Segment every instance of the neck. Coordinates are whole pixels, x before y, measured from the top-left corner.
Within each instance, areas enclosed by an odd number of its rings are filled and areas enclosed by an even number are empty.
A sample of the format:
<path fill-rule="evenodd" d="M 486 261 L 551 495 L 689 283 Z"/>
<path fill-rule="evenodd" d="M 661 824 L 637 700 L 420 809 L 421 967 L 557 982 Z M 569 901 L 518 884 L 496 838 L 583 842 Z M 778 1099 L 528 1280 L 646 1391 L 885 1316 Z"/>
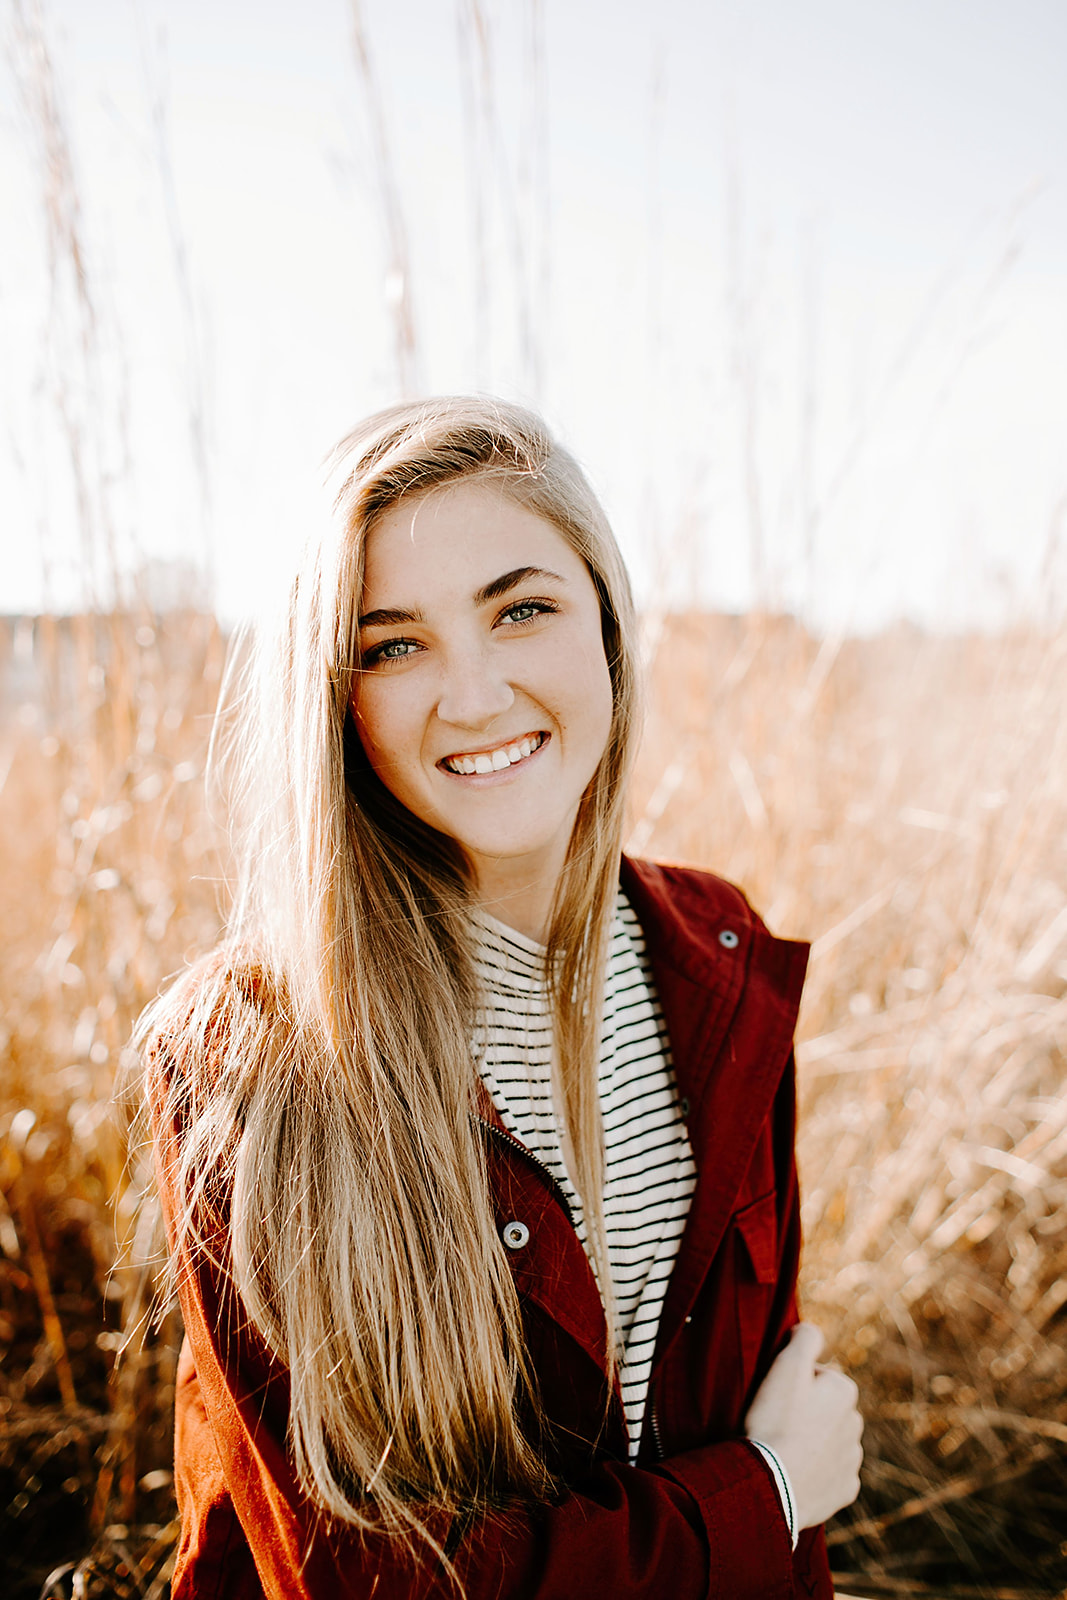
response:
<path fill-rule="evenodd" d="M 473 898 L 476 905 L 497 920 L 534 941 L 543 944 L 547 942 L 552 912 L 562 860 L 556 870 L 531 873 L 529 861 L 513 863 L 504 860 L 478 862 L 477 884 Z"/>

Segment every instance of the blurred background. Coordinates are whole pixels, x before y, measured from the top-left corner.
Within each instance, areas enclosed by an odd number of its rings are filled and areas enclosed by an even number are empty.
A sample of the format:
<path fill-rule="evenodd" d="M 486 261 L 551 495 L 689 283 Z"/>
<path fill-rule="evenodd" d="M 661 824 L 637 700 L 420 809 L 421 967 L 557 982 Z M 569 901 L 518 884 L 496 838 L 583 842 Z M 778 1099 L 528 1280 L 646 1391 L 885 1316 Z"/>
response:
<path fill-rule="evenodd" d="M 92 1593 L 164 1597 L 175 1532 L 168 1436 L 177 1320 L 146 1324 L 149 1242 L 136 1207 L 146 1177 L 113 1096 L 133 1018 L 163 980 L 215 940 L 225 908 L 226 833 L 202 791 L 209 718 L 230 629 L 271 601 L 301 539 L 323 455 L 357 418 L 406 394 L 486 389 L 536 406 L 581 459 L 608 508 L 636 580 L 652 691 L 629 847 L 707 865 L 741 883 L 777 931 L 815 942 L 799 1050 L 806 1232 L 805 1303 L 863 1389 L 869 1445 L 863 1497 L 829 1532 L 841 1584 L 858 1595 L 1013 1596 L 1067 1594 L 1067 1094 L 1067 629 L 1067 12 L 1050 0 L 805 1 L 401 0 L 0 0 L 0 507 L 0 1351 L 0 1567 L 11 1595 L 35 1596 L 50 1569 L 79 1560 Z"/>

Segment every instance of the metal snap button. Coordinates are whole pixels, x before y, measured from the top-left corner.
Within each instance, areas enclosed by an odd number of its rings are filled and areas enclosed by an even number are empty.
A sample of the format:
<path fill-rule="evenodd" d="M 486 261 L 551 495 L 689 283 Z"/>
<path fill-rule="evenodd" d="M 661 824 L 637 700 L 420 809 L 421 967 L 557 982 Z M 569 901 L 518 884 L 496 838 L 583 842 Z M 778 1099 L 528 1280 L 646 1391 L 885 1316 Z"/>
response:
<path fill-rule="evenodd" d="M 721 946 L 728 950 L 733 950 L 737 948 L 740 942 L 738 934 L 733 929 L 722 929 L 718 935 L 718 940 Z"/>
<path fill-rule="evenodd" d="M 530 1237 L 530 1230 L 522 1221 L 512 1220 L 505 1225 L 502 1231 L 503 1243 L 511 1250 L 519 1250 L 526 1246 Z"/>

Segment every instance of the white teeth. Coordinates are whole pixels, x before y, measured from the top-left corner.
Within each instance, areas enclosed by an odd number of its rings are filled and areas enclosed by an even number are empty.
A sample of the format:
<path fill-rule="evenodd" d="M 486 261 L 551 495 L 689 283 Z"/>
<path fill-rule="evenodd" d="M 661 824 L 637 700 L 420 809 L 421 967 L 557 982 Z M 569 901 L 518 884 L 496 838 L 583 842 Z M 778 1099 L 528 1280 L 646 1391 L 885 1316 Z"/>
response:
<path fill-rule="evenodd" d="M 489 752 L 480 753 L 474 756 L 464 754 L 446 758 L 444 765 L 454 772 L 461 775 L 483 774 L 503 770 L 527 757 L 540 747 L 543 740 L 542 735 L 535 735 Z"/>

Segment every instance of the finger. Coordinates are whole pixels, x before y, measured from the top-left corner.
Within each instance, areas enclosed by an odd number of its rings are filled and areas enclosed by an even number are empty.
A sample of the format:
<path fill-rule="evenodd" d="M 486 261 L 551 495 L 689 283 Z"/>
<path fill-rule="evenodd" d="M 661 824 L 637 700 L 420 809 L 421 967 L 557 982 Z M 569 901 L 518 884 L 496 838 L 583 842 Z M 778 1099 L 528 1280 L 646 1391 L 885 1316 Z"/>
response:
<path fill-rule="evenodd" d="M 843 1419 L 847 1417 L 858 1419 L 858 1390 L 853 1380 L 836 1370 L 832 1369 L 816 1374 L 813 1381 L 826 1415 L 834 1415 Z"/>
<path fill-rule="evenodd" d="M 814 1360 L 823 1344 L 823 1334 L 814 1324 L 801 1323 L 794 1326 L 789 1341 L 776 1357 L 760 1388 L 754 1407 L 766 1406 L 779 1407 L 802 1386 L 813 1380 Z"/>
<path fill-rule="evenodd" d="M 821 1329 L 812 1322 L 800 1322 L 791 1329 L 790 1341 L 784 1350 L 798 1363 L 809 1367 L 813 1373 L 816 1369 L 817 1359 L 825 1344 L 825 1338 Z"/>
<path fill-rule="evenodd" d="M 858 1397 L 858 1388 L 855 1381 L 837 1367 L 832 1365 L 817 1365 L 813 1368 L 813 1378 L 818 1381 L 821 1387 L 850 1393 L 854 1398 Z"/>
<path fill-rule="evenodd" d="M 815 1362 L 813 1371 L 816 1378 L 832 1375 L 836 1377 L 844 1377 L 849 1383 L 853 1382 L 835 1362 Z"/>

